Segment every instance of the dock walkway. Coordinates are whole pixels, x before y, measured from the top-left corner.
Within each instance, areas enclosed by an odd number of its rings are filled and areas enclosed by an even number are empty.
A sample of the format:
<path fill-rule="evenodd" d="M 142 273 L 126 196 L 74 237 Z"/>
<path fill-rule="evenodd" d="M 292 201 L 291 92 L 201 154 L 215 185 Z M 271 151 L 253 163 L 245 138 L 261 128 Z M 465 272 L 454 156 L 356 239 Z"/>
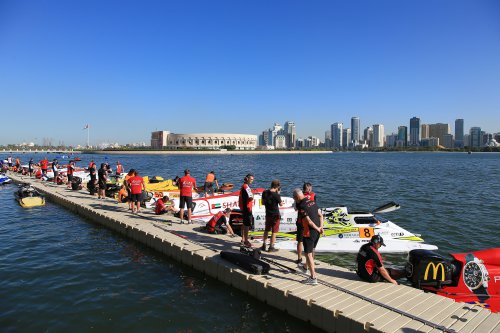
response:
<path fill-rule="evenodd" d="M 222 235 L 212 235 L 202 232 L 202 224 L 180 224 L 178 219 L 168 215 L 157 216 L 151 211 L 144 209 L 137 215 L 130 212 L 127 204 L 119 204 L 113 199 L 98 200 L 84 191 L 72 191 L 63 186 L 58 186 L 16 174 L 8 174 L 14 181 L 30 183 L 50 200 L 76 213 L 144 244 L 178 261 L 240 290 L 272 306 L 328 332 L 474 332 L 479 333 L 500 332 L 500 316 L 480 307 L 454 301 L 444 297 L 405 286 L 386 283 L 371 284 L 360 281 L 356 274 L 344 268 L 321 262 L 317 269 L 319 285 L 313 287 L 302 283 L 306 275 L 296 271 L 295 254 L 291 252 L 264 253 L 263 257 L 271 261 L 271 271 L 266 275 L 253 275 L 222 259 L 219 254 L 221 250 L 239 251 L 240 239 Z"/>

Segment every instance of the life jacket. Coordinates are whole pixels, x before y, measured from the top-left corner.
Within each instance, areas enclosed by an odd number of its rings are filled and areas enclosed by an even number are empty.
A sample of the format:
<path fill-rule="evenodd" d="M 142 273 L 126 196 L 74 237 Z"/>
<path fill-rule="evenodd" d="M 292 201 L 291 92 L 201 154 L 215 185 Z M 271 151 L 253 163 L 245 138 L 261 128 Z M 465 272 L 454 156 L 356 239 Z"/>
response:
<path fill-rule="evenodd" d="M 48 160 L 45 159 L 41 161 L 40 164 L 42 169 L 47 169 L 48 165 Z"/>
<path fill-rule="evenodd" d="M 35 174 L 35 176 L 37 179 L 41 179 L 42 177 L 42 171 L 39 169 L 38 169 Z"/>
<path fill-rule="evenodd" d="M 67 175 L 72 175 L 74 171 L 73 172 L 73 168 L 71 164 L 70 163 L 67 167 Z"/>
<path fill-rule="evenodd" d="M 315 201 L 315 193 L 313 192 L 305 192 L 303 193 L 305 197 L 309 199 L 311 201 Z"/>
<path fill-rule="evenodd" d="M 223 211 L 219 212 L 215 215 L 207 222 L 206 227 L 207 232 L 212 234 L 215 233 L 215 228 L 219 219 L 225 214 L 222 212 Z"/>
<path fill-rule="evenodd" d="M 116 174 L 121 174 L 123 170 L 123 166 L 120 164 L 118 164 L 116 168 Z"/>
<path fill-rule="evenodd" d="M 205 182 L 210 182 L 208 183 L 214 182 L 215 176 L 213 173 L 209 173 L 206 177 Z"/>

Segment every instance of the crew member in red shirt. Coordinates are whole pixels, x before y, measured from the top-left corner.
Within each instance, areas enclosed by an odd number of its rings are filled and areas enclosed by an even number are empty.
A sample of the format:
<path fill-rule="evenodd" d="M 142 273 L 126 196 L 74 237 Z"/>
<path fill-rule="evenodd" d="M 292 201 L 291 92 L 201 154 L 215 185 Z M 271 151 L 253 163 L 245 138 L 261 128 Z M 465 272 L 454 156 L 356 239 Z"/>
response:
<path fill-rule="evenodd" d="M 302 262 L 303 234 L 303 230 L 302 221 L 297 220 L 297 232 L 296 236 L 297 244 L 297 256 L 298 254 L 297 264 L 301 264 Z M 316 194 L 312 191 L 312 184 L 308 182 L 307 182 L 303 184 L 303 193 L 304 197 L 311 201 L 317 202 L 317 198 Z"/>
<path fill-rule="evenodd" d="M 67 188 L 71 188 L 71 184 L 73 179 L 74 167 L 74 162 L 72 161 L 70 161 L 67 167 Z"/>
<path fill-rule="evenodd" d="M 48 162 L 47 158 L 44 158 L 44 159 L 40 161 L 40 165 L 42 173 L 42 177 L 47 177 Z"/>
<path fill-rule="evenodd" d="M 139 172 L 135 171 L 134 176 L 128 179 L 128 183 L 131 191 L 131 201 L 136 204 L 135 205 L 136 207 L 132 209 L 132 213 L 139 213 L 140 207 L 140 200 L 142 192 L 142 190 L 146 191 L 143 178 L 139 176 Z"/>
<path fill-rule="evenodd" d="M 252 246 L 249 240 L 249 235 L 248 237 L 249 230 L 253 223 L 253 212 L 252 214 L 253 200 L 254 200 L 252 191 L 249 185 L 254 181 L 254 174 L 249 174 L 244 178 L 244 182 L 240 190 L 239 201 L 239 207 L 242 213 L 243 220 L 243 224 L 242 241 L 247 248 Z"/>
<path fill-rule="evenodd" d="M 184 177 L 180 178 L 179 182 L 180 196 L 180 202 L 179 206 L 180 210 L 181 225 L 183 223 L 184 215 L 184 208 L 187 204 L 188 218 L 188 224 L 192 223 L 191 222 L 192 208 L 192 192 L 193 188 L 196 188 L 196 179 L 190 175 L 190 170 L 186 169 L 184 172 Z"/>
<path fill-rule="evenodd" d="M 169 197 L 165 195 L 161 198 L 160 198 L 156 201 L 155 210 L 155 214 L 158 215 L 164 214 L 170 211 L 171 211 L 175 213 L 176 211 L 175 207 L 174 207 L 172 202 L 169 201 Z"/>

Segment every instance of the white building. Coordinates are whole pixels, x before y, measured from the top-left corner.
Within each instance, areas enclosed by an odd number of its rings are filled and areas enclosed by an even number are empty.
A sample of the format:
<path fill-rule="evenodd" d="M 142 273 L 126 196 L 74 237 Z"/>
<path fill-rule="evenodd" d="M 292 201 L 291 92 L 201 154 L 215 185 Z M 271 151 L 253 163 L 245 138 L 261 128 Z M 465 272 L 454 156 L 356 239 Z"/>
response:
<path fill-rule="evenodd" d="M 254 150 L 257 146 L 257 135 L 241 134 L 209 133 L 179 134 L 171 133 L 167 131 L 158 131 L 151 134 L 151 145 L 153 149 L 184 149 L 188 148 L 193 149 L 218 149 L 222 146 L 235 146 L 237 150 Z"/>
<path fill-rule="evenodd" d="M 384 145 L 384 137 L 385 139 L 384 130 L 384 126 L 381 124 L 375 124 L 371 127 L 373 127 L 373 147 L 383 147 Z"/>

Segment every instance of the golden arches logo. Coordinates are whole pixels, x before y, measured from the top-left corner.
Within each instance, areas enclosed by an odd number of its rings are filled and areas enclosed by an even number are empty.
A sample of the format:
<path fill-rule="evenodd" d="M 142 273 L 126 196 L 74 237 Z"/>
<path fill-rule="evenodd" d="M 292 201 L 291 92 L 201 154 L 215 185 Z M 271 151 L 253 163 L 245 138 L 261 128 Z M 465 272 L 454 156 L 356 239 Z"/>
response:
<path fill-rule="evenodd" d="M 439 270 L 441 270 L 441 281 L 445 281 L 445 274 L 446 276 L 445 269 L 443 263 L 438 263 L 436 264 L 432 262 L 429 262 L 426 268 L 424 276 L 424 280 L 427 280 L 428 278 L 428 274 L 431 267 L 432 267 L 433 271 L 432 272 L 432 276 L 433 280 L 437 280 Z"/>

